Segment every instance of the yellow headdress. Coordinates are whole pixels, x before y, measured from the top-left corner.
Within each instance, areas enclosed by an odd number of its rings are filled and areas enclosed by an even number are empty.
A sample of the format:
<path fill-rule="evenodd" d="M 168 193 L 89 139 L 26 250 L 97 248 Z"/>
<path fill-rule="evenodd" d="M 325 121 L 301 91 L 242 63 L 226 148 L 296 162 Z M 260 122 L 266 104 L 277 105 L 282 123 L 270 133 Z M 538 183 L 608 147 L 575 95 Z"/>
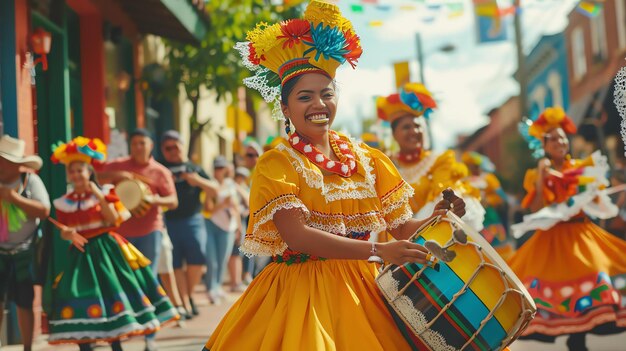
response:
<path fill-rule="evenodd" d="M 549 107 L 530 125 L 528 132 L 530 135 L 538 139 L 542 139 L 544 134 L 548 131 L 557 127 L 561 127 L 567 134 L 575 134 L 577 129 L 576 126 L 566 114 L 564 110 L 560 107 Z"/>
<path fill-rule="evenodd" d="M 386 97 L 378 97 L 376 101 L 378 115 L 381 119 L 392 122 L 407 113 L 418 117 L 424 115 L 425 118 L 428 118 L 433 109 L 438 107 L 431 94 L 422 83 L 408 83 L 401 87 L 399 93 L 393 94 Z"/>
<path fill-rule="evenodd" d="M 85 137 L 79 136 L 66 143 L 62 143 L 60 142 L 52 147 L 53 153 L 51 157 L 52 162 L 56 164 L 59 163 L 66 165 L 76 161 L 84 162 L 96 166 L 103 164 L 106 159 L 106 146 L 100 139 L 96 138 L 91 139 Z"/>
<path fill-rule="evenodd" d="M 258 90 L 266 101 L 275 103 L 273 114 L 282 119 L 279 101 L 281 87 L 290 79 L 306 73 L 322 73 L 333 79 L 337 68 L 347 61 L 354 68 L 362 52 L 359 37 L 355 34 L 351 22 L 343 17 L 338 6 L 316 0 L 309 3 L 302 19 L 293 19 L 271 25 L 264 22 L 257 24 L 256 28 L 247 33 L 247 42 L 240 42 L 234 47 L 240 52 L 245 66 L 256 74 L 243 80 L 247 87 Z"/>

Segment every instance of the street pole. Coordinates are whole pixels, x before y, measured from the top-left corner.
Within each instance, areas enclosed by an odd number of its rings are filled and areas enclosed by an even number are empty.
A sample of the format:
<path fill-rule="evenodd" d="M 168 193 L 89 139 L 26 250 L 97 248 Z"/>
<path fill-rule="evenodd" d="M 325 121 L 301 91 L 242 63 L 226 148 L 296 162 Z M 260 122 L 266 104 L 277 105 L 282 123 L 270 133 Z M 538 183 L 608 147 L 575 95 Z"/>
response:
<path fill-rule="evenodd" d="M 418 31 L 416 34 L 415 38 L 416 42 L 417 58 L 419 69 L 419 74 L 420 82 L 426 86 L 425 77 L 424 60 L 422 46 L 422 41 L 420 32 Z"/>
<path fill-rule="evenodd" d="M 528 118 L 528 103 L 527 90 L 528 84 L 526 71 L 525 56 L 523 46 L 522 32 L 521 13 L 520 0 L 515 0 L 514 4 L 515 8 L 514 20 L 515 38 L 518 66 L 518 79 L 520 91 L 519 97 L 521 119 Z"/>
<path fill-rule="evenodd" d="M 419 67 L 419 75 L 420 83 L 426 86 L 425 77 L 424 57 L 423 52 L 421 33 L 418 31 L 415 36 L 416 44 L 417 59 Z M 432 150 L 433 144 L 433 140 L 432 129 L 429 121 L 425 119 L 426 130 L 428 141 L 428 148 Z"/>

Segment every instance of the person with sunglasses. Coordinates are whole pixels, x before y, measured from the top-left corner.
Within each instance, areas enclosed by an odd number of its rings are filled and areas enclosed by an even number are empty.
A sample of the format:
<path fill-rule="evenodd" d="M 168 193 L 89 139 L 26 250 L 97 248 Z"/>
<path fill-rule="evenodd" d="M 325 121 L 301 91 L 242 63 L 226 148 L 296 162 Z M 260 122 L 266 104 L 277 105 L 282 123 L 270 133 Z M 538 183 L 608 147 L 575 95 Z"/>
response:
<path fill-rule="evenodd" d="M 217 190 L 217 184 L 211 181 L 206 172 L 199 166 L 189 161 L 186 157 L 184 150 L 183 141 L 179 133 L 174 130 L 168 130 L 161 135 L 161 152 L 163 156 L 162 164 L 172 172 L 179 204 L 178 208 L 164 212 L 165 221 L 173 246 L 173 266 L 176 280 L 183 304 L 187 312 L 185 318 L 191 318 L 199 313 L 191 296 L 193 289 L 201 280 L 206 260 L 206 232 L 203 218 L 201 211 L 203 207 L 200 196 L 203 191 L 209 194 L 215 194 Z"/>

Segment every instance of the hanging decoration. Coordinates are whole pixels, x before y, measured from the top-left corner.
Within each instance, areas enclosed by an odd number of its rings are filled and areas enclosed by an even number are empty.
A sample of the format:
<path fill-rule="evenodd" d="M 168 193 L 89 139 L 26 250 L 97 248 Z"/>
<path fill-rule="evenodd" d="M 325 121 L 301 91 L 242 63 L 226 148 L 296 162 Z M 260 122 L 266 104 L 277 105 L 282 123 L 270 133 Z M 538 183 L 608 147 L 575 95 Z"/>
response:
<path fill-rule="evenodd" d="M 598 15 L 602 11 L 603 7 L 604 6 L 603 1 L 580 1 L 576 8 L 578 12 L 588 17 L 594 17 Z"/>
<path fill-rule="evenodd" d="M 41 56 L 34 61 L 34 66 L 41 62 L 43 71 L 47 71 L 48 67 L 47 56 L 50 52 L 52 39 L 51 33 L 44 30 L 40 27 L 35 29 L 30 38 L 32 48 L 35 54 L 36 54 Z"/>

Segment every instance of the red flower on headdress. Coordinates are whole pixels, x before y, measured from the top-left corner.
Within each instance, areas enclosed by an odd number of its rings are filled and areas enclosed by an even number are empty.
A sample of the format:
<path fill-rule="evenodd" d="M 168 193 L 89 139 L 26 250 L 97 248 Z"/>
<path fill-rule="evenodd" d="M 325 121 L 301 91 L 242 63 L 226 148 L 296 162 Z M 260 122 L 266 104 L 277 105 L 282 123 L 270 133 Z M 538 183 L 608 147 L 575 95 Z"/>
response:
<path fill-rule="evenodd" d="M 75 142 L 73 141 L 72 141 L 68 143 L 66 147 L 66 153 L 76 153 L 77 151 L 77 146 Z"/>
<path fill-rule="evenodd" d="M 283 49 L 287 47 L 291 48 L 302 40 L 311 42 L 310 24 L 307 20 L 299 19 L 291 19 L 293 20 L 288 20 L 281 23 L 281 31 L 283 35 L 278 36 L 277 39 L 287 39 L 283 44 Z"/>
<path fill-rule="evenodd" d="M 346 40 L 346 44 L 345 48 L 348 52 L 342 56 L 349 62 L 353 69 L 356 67 L 356 64 L 362 53 L 362 48 L 360 45 L 360 39 L 354 32 L 350 31 L 346 31 L 344 34 Z"/>
<path fill-rule="evenodd" d="M 387 101 L 392 104 L 400 103 L 401 102 L 399 93 L 398 95 L 397 93 L 393 94 L 392 94 L 387 97 Z"/>
<path fill-rule="evenodd" d="M 251 42 L 248 44 L 249 48 L 249 54 L 248 58 L 250 62 L 256 65 L 258 65 L 262 62 L 261 61 L 262 58 L 257 57 L 256 50 Z"/>
<path fill-rule="evenodd" d="M 428 108 L 432 109 L 437 107 L 437 105 L 434 99 L 430 96 L 426 94 L 419 93 L 415 93 L 423 107 L 423 109 L 428 109 Z"/>

